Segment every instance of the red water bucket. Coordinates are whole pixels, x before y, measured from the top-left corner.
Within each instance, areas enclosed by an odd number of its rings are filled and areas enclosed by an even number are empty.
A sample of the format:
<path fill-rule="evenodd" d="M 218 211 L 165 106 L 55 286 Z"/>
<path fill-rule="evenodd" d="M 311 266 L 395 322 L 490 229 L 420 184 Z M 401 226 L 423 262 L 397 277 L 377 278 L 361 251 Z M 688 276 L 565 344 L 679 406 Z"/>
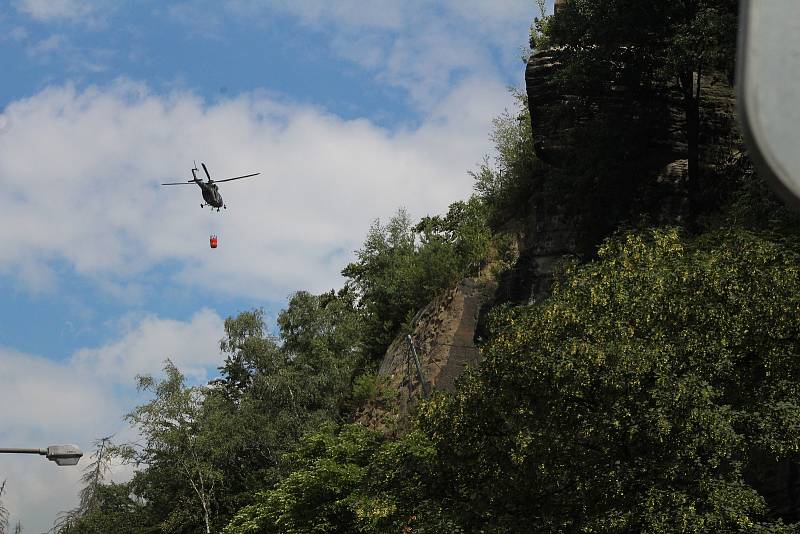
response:
<path fill-rule="evenodd" d="M 211 235 L 210 238 L 210 247 L 213 248 L 217 248 L 218 244 L 218 239 L 216 235 Z"/>

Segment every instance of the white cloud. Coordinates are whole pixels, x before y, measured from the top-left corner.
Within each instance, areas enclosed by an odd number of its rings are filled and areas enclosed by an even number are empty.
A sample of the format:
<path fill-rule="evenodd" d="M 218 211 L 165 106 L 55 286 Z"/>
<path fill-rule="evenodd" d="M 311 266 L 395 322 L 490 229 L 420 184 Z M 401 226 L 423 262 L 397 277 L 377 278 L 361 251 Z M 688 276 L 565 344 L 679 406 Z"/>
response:
<path fill-rule="evenodd" d="M 361 242 L 372 219 L 391 216 L 399 205 L 407 206 L 414 217 L 444 211 L 448 204 L 469 195 L 472 184 L 467 174 L 490 148 L 491 119 L 511 102 L 505 88 L 496 82 L 473 78 L 461 82 L 418 128 L 390 132 L 365 120 L 346 120 L 312 107 L 288 104 L 258 93 L 208 105 L 189 92 L 156 97 L 140 84 L 122 81 L 108 88 L 53 87 L 31 97 L 8 105 L 0 116 L 0 204 L 0 228 L 14 229 L 13 246 L 0 247 L 0 272 L 12 273 L 32 290 L 47 291 L 55 282 L 50 273 L 54 262 L 67 262 L 76 272 L 123 293 L 128 285 L 147 285 L 147 273 L 164 265 L 179 269 L 172 283 L 217 293 L 278 301 L 297 289 L 321 291 L 340 284 L 339 272 Z M 205 161 L 216 179 L 260 171 L 262 176 L 219 186 L 229 209 L 219 213 L 199 209 L 201 198 L 196 186 L 159 187 L 160 182 L 186 180 L 192 160 Z M 220 236 L 220 248 L 210 251 L 207 239 L 212 232 Z"/>
<path fill-rule="evenodd" d="M 37 20 L 46 21 L 50 21 L 58 19 L 79 19 L 87 17 L 96 12 L 98 2 L 90 0 L 14 0 L 13 3 L 17 10 L 26 14 Z"/>
<path fill-rule="evenodd" d="M 76 372 L 68 366 L 45 359 L 14 352 L 0 348 L 0 405 L 4 406 L 2 433 L 7 433 L 9 428 L 15 428 L 25 437 L 33 437 L 40 432 L 70 440 L 81 438 L 81 431 L 101 419 L 105 400 L 100 388 L 91 384 L 92 380 L 84 374 Z"/>
<path fill-rule="evenodd" d="M 58 34 L 54 34 L 40 41 L 28 49 L 29 54 L 34 57 L 49 54 L 64 46 L 65 42 L 65 36 Z"/>
<path fill-rule="evenodd" d="M 76 506 L 82 469 L 88 462 L 93 440 L 112 434 L 118 444 L 135 438 L 135 432 L 124 423 L 121 417 L 146 398 L 132 394 L 133 378 L 136 373 L 160 374 L 165 359 L 170 356 L 191 382 L 203 383 L 208 377 L 207 370 L 213 370 L 223 362 L 217 347 L 223 332 L 222 320 L 211 310 L 202 310 L 185 322 L 148 316 L 136 319 L 129 318 L 119 339 L 104 346 L 77 350 L 68 362 L 58 362 L 0 347 L 0 404 L 3 408 L 0 418 L 0 447 L 42 448 L 52 444 L 73 443 L 79 445 L 86 455 L 76 468 L 59 467 L 39 455 L 0 454 L 0 478 L 8 481 L 3 501 L 12 514 L 12 520 L 21 519 L 26 532 L 43 532 L 49 529 L 58 512 Z M 117 482 L 128 480 L 132 467 L 116 465 L 111 478 Z"/>
<path fill-rule="evenodd" d="M 529 0 L 506 0 L 499 2 L 492 0 L 414 0 L 403 2 L 391 0 L 379 0 L 368 2 L 357 0 L 342 0 L 335 2 L 323 0 L 307 0 L 300 2 L 289 0 L 233 0 L 228 4 L 234 8 L 251 14 L 265 8 L 291 13 L 307 23 L 319 26 L 324 25 L 338 29 L 362 30 L 366 29 L 387 30 L 402 30 L 413 28 L 413 23 L 419 23 L 425 20 L 452 20 L 454 25 L 474 24 L 481 35 L 496 34 L 498 29 L 520 22 L 525 26 L 531 22 L 525 18 L 534 13 L 536 3 Z"/>
<path fill-rule="evenodd" d="M 77 443 L 86 453 L 93 438 L 119 431 L 124 427 L 121 417 L 124 408 L 104 384 L 89 374 L 83 373 L 70 366 L 39 357 L 0 348 L 0 404 L 3 408 L 0 420 L 0 447 L 44 448 L 52 444 Z M 14 520 L 21 518 L 25 531 L 42 532 L 50 528 L 57 512 L 76 506 L 81 468 L 59 467 L 39 455 L 1 454 L 0 459 L 0 478 L 7 480 L 7 493 L 3 499 Z"/>
<path fill-rule="evenodd" d="M 61 62 L 68 71 L 78 73 L 96 73 L 104 71 L 108 62 L 113 56 L 113 52 L 107 49 L 97 47 L 91 48 L 76 46 L 68 34 L 57 33 L 35 42 L 30 41 L 26 48 L 26 55 L 32 60 L 40 64 L 49 64 L 56 61 Z"/>
<path fill-rule="evenodd" d="M 147 316 L 137 320 L 127 319 L 121 339 L 103 346 L 78 350 L 72 357 L 71 365 L 83 372 L 90 373 L 102 379 L 121 384 L 133 384 L 135 375 L 157 374 L 162 370 L 165 358 L 169 358 L 188 378 L 200 383 L 208 381 L 207 369 L 217 367 L 220 363 L 218 344 L 223 335 L 223 321 L 214 311 L 203 309 L 193 315 L 188 322 L 163 319 L 153 316 Z"/>
<path fill-rule="evenodd" d="M 8 31 L 9 32 L 1 37 L 0 36 L 0 40 L 9 40 L 15 42 L 20 42 L 25 41 L 28 37 L 28 30 L 23 27 L 19 26 L 15 26 Z"/>

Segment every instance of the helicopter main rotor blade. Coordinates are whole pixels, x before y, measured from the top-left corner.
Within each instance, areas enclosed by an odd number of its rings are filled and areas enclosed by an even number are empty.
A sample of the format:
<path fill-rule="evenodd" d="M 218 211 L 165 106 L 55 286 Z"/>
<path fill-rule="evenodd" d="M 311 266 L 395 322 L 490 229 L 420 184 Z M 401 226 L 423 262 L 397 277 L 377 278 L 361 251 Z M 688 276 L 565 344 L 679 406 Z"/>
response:
<path fill-rule="evenodd" d="M 208 171 L 205 164 L 201 162 L 201 166 L 202 166 L 207 177 L 210 182 L 212 181 L 212 180 Z"/>
<path fill-rule="evenodd" d="M 191 180 L 187 182 L 167 183 L 163 183 L 160 185 L 188 185 L 197 183 L 193 180 Z"/>
<path fill-rule="evenodd" d="M 255 174 L 251 174 L 232 178 L 221 180 L 216 180 L 215 183 L 218 183 L 231 181 L 254 176 L 261 174 L 259 173 L 253 173 Z"/>

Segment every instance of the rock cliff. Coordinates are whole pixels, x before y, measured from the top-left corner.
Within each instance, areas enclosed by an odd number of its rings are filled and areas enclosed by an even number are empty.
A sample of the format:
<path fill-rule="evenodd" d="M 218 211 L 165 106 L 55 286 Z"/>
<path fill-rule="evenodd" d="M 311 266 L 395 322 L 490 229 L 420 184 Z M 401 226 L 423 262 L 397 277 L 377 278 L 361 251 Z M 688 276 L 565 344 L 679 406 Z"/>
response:
<path fill-rule="evenodd" d="M 529 202 L 529 214 L 519 260 L 500 290 L 509 300 L 522 303 L 547 295 L 555 260 L 566 255 L 589 260 L 602 240 L 625 224 L 634 224 L 644 219 L 657 224 L 684 224 L 689 217 L 688 152 L 686 140 L 686 121 L 679 94 L 638 91 L 621 69 L 607 69 L 616 76 L 587 87 L 569 83 L 569 77 L 560 76 L 570 51 L 558 47 L 534 52 L 527 63 L 525 75 L 527 101 L 530 114 L 534 152 L 549 169 L 537 175 L 537 182 Z M 719 193 L 726 163 L 742 146 L 736 120 L 734 88 L 729 80 L 714 74 L 703 76 L 700 116 L 700 165 L 703 175 L 701 203 Z M 602 147 L 603 155 L 587 153 L 586 146 Z"/>
<path fill-rule="evenodd" d="M 423 376 L 432 389 L 455 391 L 455 382 L 467 367 L 478 365 L 481 356 L 475 342 L 475 334 L 481 309 L 494 298 L 497 284 L 492 278 L 467 278 L 456 287 L 441 294 L 418 313 L 412 322 L 413 327 L 410 336 L 419 359 Z M 358 420 L 368 426 L 388 432 L 403 430 L 406 426 L 409 410 L 425 393 L 417 371 L 406 335 L 401 333 L 391 344 L 379 368 L 378 381 L 384 391 L 389 391 L 389 398 L 382 402 L 373 402 L 358 415 Z"/>

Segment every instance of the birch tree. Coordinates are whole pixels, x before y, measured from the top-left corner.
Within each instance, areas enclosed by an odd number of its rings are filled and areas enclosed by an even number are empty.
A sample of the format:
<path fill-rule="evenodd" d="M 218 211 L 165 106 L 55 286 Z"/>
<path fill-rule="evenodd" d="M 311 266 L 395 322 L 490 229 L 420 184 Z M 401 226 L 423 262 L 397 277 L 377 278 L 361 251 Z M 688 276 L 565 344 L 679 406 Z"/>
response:
<path fill-rule="evenodd" d="M 167 360 L 164 368 L 165 378 L 159 381 L 151 376 L 137 376 L 139 391 L 151 391 L 156 395 L 151 401 L 136 408 L 126 416 L 126 420 L 138 429 L 143 438 L 144 444 L 138 447 L 130 446 L 125 449 L 125 457 L 137 466 L 160 467 L 175 473 L 188 493 L 193 496 L 194 507 L 201 517 L 204 531 L 209 534 L 215 513 L 213 503 L 215 492 L 222 475 L 212 462 L 213 445 L 206 439 L 201 431 L 201 418 L 205 394 L 202 388 L 187 386 L 183 375 L 171 361 Z"/>

